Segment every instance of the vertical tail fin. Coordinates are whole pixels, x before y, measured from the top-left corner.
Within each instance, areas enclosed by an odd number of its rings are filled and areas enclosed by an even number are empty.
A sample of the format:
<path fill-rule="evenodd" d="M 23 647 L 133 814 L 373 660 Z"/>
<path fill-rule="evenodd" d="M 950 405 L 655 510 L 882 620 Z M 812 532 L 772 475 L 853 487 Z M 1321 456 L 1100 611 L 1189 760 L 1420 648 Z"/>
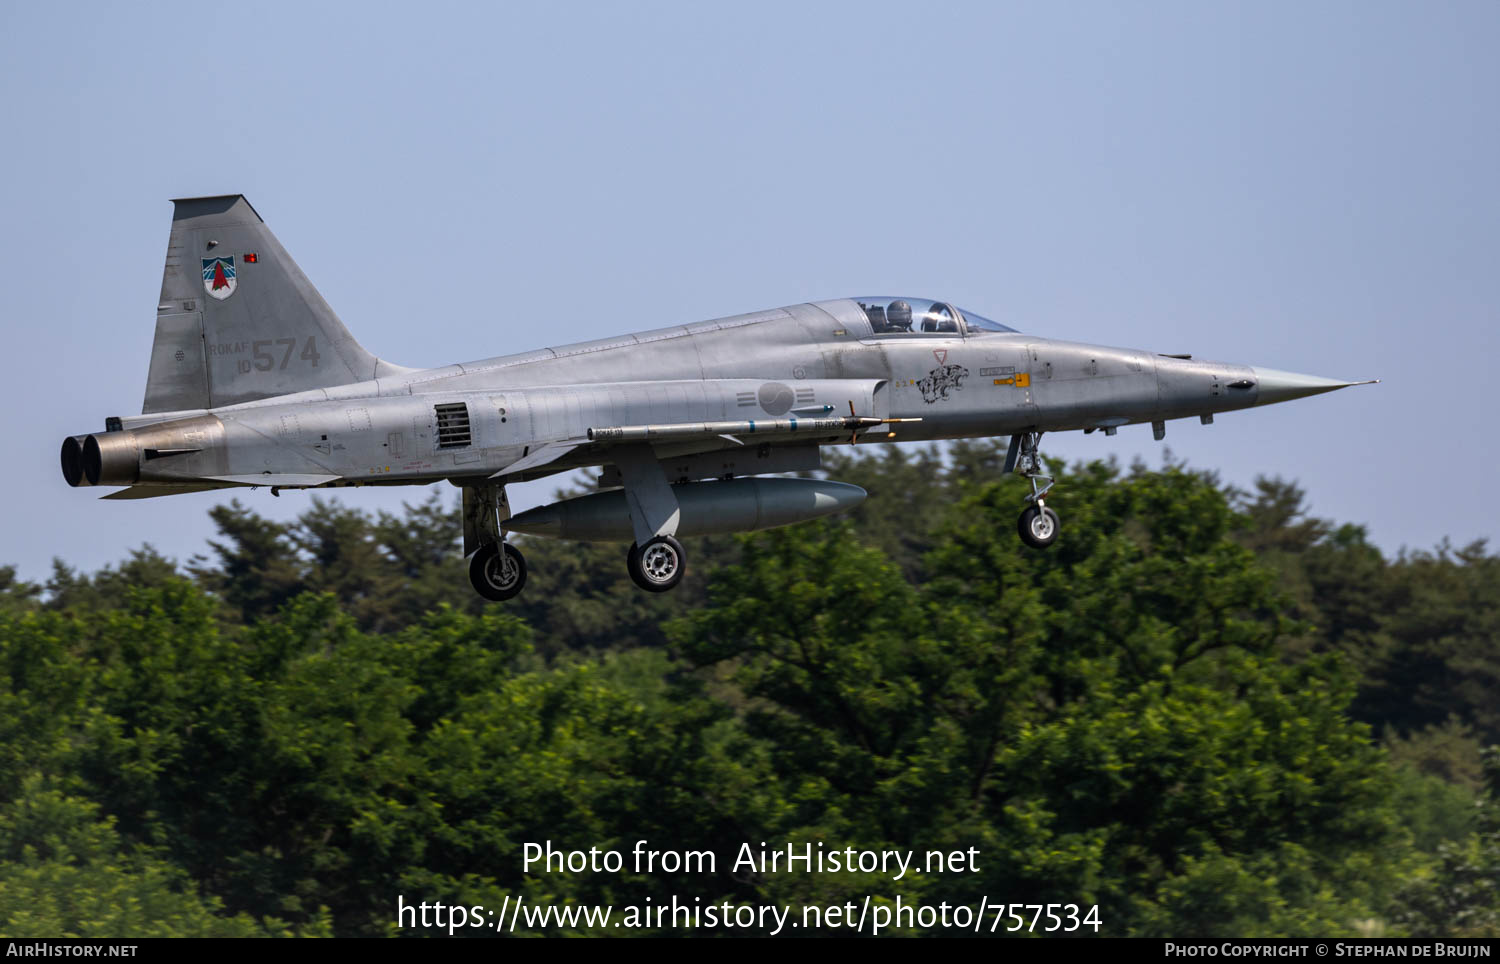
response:
<path fill-rule="evenodd" d="M 404 371 L 369 354 L 350 333 L 242 195 L 175 200 L 143 413 L 209 408 L 312 389 L 348 384 Z"/>

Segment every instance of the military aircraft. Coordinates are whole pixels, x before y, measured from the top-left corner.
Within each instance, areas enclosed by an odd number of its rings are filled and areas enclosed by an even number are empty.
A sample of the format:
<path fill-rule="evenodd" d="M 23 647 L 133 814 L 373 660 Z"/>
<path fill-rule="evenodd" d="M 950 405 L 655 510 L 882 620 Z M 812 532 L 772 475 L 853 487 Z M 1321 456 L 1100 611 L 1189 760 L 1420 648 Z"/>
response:
<path fill-rule="evenodd" d="M 626 564 L 635 583 L 651 593 L 669 590 L 682 579 L 687 558 L 677 536 L 759 530 L 852 508 L 867 496 L 859 486 L 805 477 L 765 477 L 819 469 L 821 445 L 1010 436 L 1006 466 L 1032 483 L 1017 525 L 1021 541 L 1040 550 L 1060 534 L 1038 445 L 1045 431 L 1115 432 L 1123 425 L 1149 422 L 1160 440 L 1170 419 L 1215 415 L 1362 384 L 1169 354 L 1068 342 L 1027 334 L 948 303 L 913 297 L 859 297 L 809 303 L 434 368 L 410 369 L 376 358 L 356 341 L 242 195 L 175 200 L 142 415 L 108 417 L 103 432 L 67 437 L 60 450 L 63 475 L 72 486 L 125 486 L 104 498 L 134 499 L 233 487 L 304 489 L 453 482 L 463 493 L 463 544 L 473 588 L 488 600 L 512 599 L 526 584 L 526 563 L 507 532 L 630 543 Z M 601 466 L 600 491 L 511 515 L 506 485 L 590 466 Z"/>

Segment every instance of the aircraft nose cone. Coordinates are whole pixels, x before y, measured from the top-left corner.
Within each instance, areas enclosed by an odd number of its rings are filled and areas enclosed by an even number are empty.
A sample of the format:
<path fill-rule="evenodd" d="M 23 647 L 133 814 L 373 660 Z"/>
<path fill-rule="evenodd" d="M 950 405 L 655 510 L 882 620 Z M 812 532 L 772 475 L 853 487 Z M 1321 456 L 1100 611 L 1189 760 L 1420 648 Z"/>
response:
<path fill-rule="evenodd" d="M 1256 367 L 1251 369 L 1259 390 L 1256 405 L 1263 405 L 1306 397 L 1356 385 L 1379 383 L 1378 380 L 1349 382 L 1341 380 Z"/>

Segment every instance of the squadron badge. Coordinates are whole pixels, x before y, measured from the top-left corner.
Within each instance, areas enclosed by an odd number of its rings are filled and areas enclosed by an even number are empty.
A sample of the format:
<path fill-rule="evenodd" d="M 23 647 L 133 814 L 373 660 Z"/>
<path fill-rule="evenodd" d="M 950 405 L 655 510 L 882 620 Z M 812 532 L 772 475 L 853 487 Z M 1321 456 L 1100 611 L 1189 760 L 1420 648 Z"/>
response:
<path fill-rule="evenodd" d="M 968 369 L 960 364 L 943 365 L 928 372 L 928 376 L 916 383 L 922 394 L 924 402 L 930 404 L 949 400 L 951 391 L 962 390 L 964 380 L 969 374 Z"/>
<path fill-rule="evenodd" d="M 201 259 L 204 290 L 208 295 L 217 300 L 225 300 L 233 294 L 237 287 L 234 256 Z"/>

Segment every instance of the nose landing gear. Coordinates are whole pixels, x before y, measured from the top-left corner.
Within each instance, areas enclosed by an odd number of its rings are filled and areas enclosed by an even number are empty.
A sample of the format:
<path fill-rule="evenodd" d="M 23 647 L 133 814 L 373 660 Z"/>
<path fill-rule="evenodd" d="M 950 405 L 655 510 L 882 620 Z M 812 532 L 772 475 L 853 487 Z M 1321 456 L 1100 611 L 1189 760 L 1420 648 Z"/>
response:
<path fill-rule="evenodd" d="M 1032 431 L 1012 436 L 1005 469 L 1019 473 L 1031 482 L 1032 492 L 1025 500 L 1034 504 L 1024 509 L 1018 520 L 1018 533 L 1022 541 L 1033 548 L 1042 549 L 1052 545 L 1060 532 L 1060 521 L 1056 513 L 1045 505 L 1045 496 L 1055 484 L 1055 478 L 1044 474 L 1039 452 L 1040 432 Z"/>
<path fill-rule="evenodd" d="M 1060 526 L 1058 517 L 1053 510 L 1044 506 L 1028 506 L 1021 514 L 1018 520 L 1018 532 L 1023 542 L 1034 548 L 1041 549 L 1050 546 L 1057 537 Z"/>

